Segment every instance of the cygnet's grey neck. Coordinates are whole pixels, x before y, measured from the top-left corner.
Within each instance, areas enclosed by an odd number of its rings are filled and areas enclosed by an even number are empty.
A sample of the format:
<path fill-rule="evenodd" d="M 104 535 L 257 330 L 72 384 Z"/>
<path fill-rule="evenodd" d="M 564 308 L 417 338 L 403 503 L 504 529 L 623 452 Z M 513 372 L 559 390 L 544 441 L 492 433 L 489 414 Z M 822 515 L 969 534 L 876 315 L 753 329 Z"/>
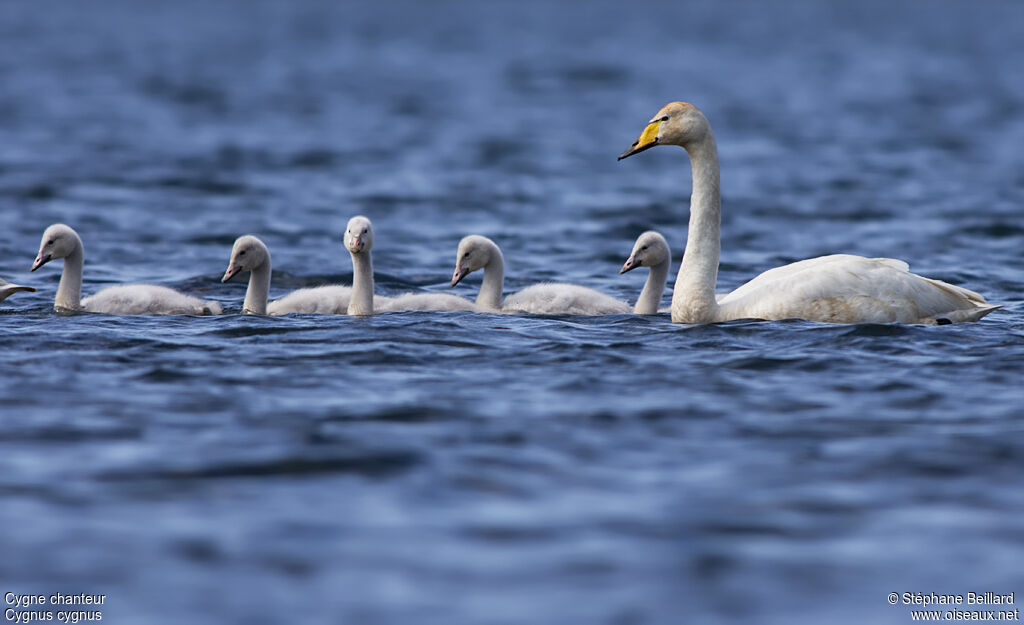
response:
<path fill-rule="evenodd" d="M 650 271 L 647 279 L 634 307 L 634 314 L 657 314 L 665 286 L 669 269 L 670 259 L 666 260 L 656 265 L 650 267 Z"/>
<path fill-rule="evenodd" d="M 353 280 L 351 297 L 347 313 L 351 315 L 357 315 L 364 316 L 373 314 L 373 299 L 374 283 L 371 254 L 369 249 L 356 253 L 351 253 L 353 265 Z"/>
<path fill-rule="evenodd" d="M 251 270 L 249 282 L 243 305 L 243 313 L 262 315 L 267 315 L 267 306 L 272 270 L 271 262 L 269 258 L 265 261 Z"/>
<path fill-rule="evenodd" d="M 502 253 L 498 245 L 491 242 L 492 247 L 489 261 L 484 267 L 484 274 L 480 290 L 476 299 L 478 305 L 494 309 L 500 309 L 502 304 L 504 268 L 504 262 Z"/>
<path fill-rule="evenodd" d="M 70 254 L 64 258 L 64 264 L 55 299 L 55 308 L 74 310 L 81 310 L 81 293 L 84 258 L 84 250 L 79 239 Z"/>

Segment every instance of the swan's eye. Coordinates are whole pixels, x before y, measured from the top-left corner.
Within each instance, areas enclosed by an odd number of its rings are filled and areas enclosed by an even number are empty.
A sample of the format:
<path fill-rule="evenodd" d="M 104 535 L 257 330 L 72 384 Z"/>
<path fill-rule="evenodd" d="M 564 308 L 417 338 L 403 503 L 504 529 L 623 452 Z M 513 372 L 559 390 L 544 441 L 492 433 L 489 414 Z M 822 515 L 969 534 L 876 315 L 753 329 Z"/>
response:
<path fill-rule="evenodd" d="M 641 251 L 645 251 L 647 250 L 649 246 L 646 245 L 641 247 Z"/>
<path fill-rule="evenodd" d="M 366 234 L 368 229 L 364 228 L 363 227 L 362 234 Z"/>
<path fill-rule="evenodd" d="M 665 115 L 667 116 L 663 116 L 660 120 L 661 122 L 665 122 L 669 120 L 669 116 Z"/>
<path fill-rule="evenodd" d="M 47 243 L 47 245 L 53 245 L 55 243 L 55 239 L 50 239 Z"/>
<path fill-rule="evenodd" d="M 245 250 L 243 250 L 239 252 L 239 256 L 245 255 Z"/>
<path fill-rule="evenodd" d="M 468 259 L 471 253 L 467 252 L 463 254 L 463 258 L 465 259 Z"/>

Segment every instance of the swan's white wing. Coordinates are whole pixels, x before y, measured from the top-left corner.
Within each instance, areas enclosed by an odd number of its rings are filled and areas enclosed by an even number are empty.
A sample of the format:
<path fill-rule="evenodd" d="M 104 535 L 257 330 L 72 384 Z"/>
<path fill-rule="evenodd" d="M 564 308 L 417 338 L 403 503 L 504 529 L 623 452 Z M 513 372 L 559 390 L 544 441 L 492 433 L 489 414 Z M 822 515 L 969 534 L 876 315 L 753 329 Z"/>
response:
<path fill-rule="evenodd" d="M 296 290 L 282 298 L 268 303 L 267 309 L 268 315 L 283 315 L 291 313 L 324 314 L 347 314 L 352 288 L 348 286 L 340 286 L 330 285 L 318 287 Z"/>
<path fill-rule="evenodd" d="M 910 273 L 908 265 L 900 260 L 880 258 L 871 259 L 852 255 L 831 255 L 802 261 L 766 271 L 720 300 L 720 313 L 727 319 L 745 318 L 776 319 L 799 318 L 816 321 L 843 323 L 877 322 L 934 323 L 940 320 L 961 321 L 977 319 L 997 307 L 986 306 L 982 297 L 972 291 Z"/>
<path fill-rule="evenodd" d="M 375 312 L 421 311 L 454 311 L 487 312 L 487 310 L 471 301 L 452 294 L 440 293 L 409 293 L 390 298 L 382 298 L 375 296 L 374 301 Z"/>
<path fill-rule="evenodd" d="M 632 307 L 627 303 L 589 288 L 571 284 L 555 283 L 543 283 L 533 285 L 505 298 L 501 312 L 512 313 L 584 315 L 627 314 L 632 312 Z"/>
<path fill-rule="evenodd" d="M 808 270 L 819 271 L 832 264 L 852 263 L 869 260 L 883 263 L 905 272 L 909 271 L 909 265 L 901 260 L 883 258 L 869 259 L 860 256 L 843 254 L 835 254 L 802 260 L 765 271 L 730 293 L 716 295 L 720 303 L 726 298 L 743 297 L 770 284 L 780 284 L 786 278 Z"/>
<path fill-rule="evenodd" d="M 939 288 L 947 290 L 952 292 L 963 298 L 980 305 L 986 304 L 986 300 L 983 296 L 976 292 L 965 288 L 950 284 L 940 280 L 916 276 L 924 280 Z"/>
<path fill-rule="evenodd" d="M 37 290 L 32 287 L 19 285 L 7 282 L 0 277 L 0 301 L 2 301 L 14 293 L 21 291 L 34 292 Z"/>
<path fill-rule="evenodd" d="M 106 288 L 81 301 L 82 309 L 89 312 L 130 315 L 141 314 L 185 314 L 204 315 L 221 314 L 222 308 L 218 302 L 205 301 L 162 286 L 138 284 L 139 285 L 119 285 Z"/>

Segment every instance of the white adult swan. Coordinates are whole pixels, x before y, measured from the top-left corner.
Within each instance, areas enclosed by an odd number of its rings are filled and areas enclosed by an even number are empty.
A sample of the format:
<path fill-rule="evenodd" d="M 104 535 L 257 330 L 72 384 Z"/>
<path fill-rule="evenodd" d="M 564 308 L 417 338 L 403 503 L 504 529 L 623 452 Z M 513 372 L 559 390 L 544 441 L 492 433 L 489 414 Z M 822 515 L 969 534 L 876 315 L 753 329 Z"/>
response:
<path fill-rule="evenodd" d="M 416 311 L 464 311 L 481 312 L 481 308 L 472 302 L 450 294 L 424 293 L 409 293 L 393 297 L 374 295 L 374 283 L 371 251 L 373 243 L 373 230 L 371 221 L 363 216 L 356 216 L 349 221 L 345 235 L 345 245 L 352 257 L 354 275 L 352 296 L 347 314 L 364 316 L 380 312 Z"/>
<path fill-rule="evenodd" d="M 631 308 L 627 303 L 589 288 L 566 283 L 542 283 L 530 286 L 507 297 L 502 301 L 504 271 L 504 262 L 501 250 L 493 240 L 480 235 L 470 235 L 461 239 L 457 252 L 456 264 L 451 283 L 453 287 L 470 273 L 482 268 L 485 272 L 476 303 L 484 308 L 505 313 L 518 313 L 568 315 L 598 315 L 631 313 Z"/>
<path fill-rule="evenodd" d="M 55 224 L 48 227 L 43 234 L 39 251 L 30 271 L 34 271 L 53 259 L 66 259 L 55 299 L 55 309 L 62 310 L 128 315 L 143 314 L 183 314 L 206 315 L 220 314 L 223 310 L 219 303 L 199 299 L 162 286 L 140 284 L 111 286 L 82 301 L 81 293 L 84 250 L 81 240 L 73 229 L 63 224 Z"/>
<path fill-rule="evenodd" d="M 32 287 L 19 285 L 8 282 L 1 278 L 0 279 L 0 302 L 1 302 L 13 294 L 20 291 L 34 292 L 37 290 Z"/>
<path fill-rule="evenodd" d="M 666 283 L 671 260 L 671 254 L 669 246 L 664 236 L 655 231 L 646 231 L 639 236 L 634 245 L 631 254 L 624 264 L 619 273 L 622 274 L 642 266 L 650 267 L 650 271 L 642 291 L 635 304 L 633 310 L 635 314 L 649 315 L 667 311 L 658 309 Z"/>
<path fill-rule="evenodd" d="M 647 125 L 638 140 L 620 156 L 619 160 L 658 145 L 679 145 L 688 151 L 691 160 L 692 182 L 689 228 L 685 251 L 674 288 L 671 310 L 672 321 L 683 323 L 709 323 L 745 318 L 772 320 L 799 318 L 812 321 L 838 323 L 948 323 L 977 320 L 1000 306 L 987 305 L 981 295 L 966 289 L 910 273 L 908 265 L 899 260 L 839 254 L 805 260 L 767 271 L 717 301 L 715 291 L 720 251 L 720 205 L 719 166 L 715 139 L 707 118 L 690 103 L 674 102 L 663 107 Z"/>
<path fill-rule="evenodd" d="M 242 313 L 262 315 L 283 315 L 293 313 L 324 314 L 346 314 L 350 302 L 352 287 L 331 285 L 296 290 L 277 300 L 268 303 L 267 299 L 270 285 L 272 269 L 271 255 L 265 244 L 258 238 L 252 235 L 245 235 L 237 239 L 233 246 L 228 267 L 221 282 L 226 282 L 241 271 L 250 271 L 250 277 L 243 305 Z"/>

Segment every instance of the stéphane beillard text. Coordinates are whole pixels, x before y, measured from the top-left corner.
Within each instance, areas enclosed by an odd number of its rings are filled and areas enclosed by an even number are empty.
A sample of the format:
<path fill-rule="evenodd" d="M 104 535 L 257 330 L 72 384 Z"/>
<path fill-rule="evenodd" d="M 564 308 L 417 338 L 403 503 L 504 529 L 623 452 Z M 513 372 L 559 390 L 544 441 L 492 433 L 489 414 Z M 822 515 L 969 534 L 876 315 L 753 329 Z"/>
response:
<path fill-rule="evenodd" d="M 903 605 L 964 605 L 1009 605 L 1015 603 L 1015 593 L 1001 594 L 990 592 L 983 592 L 979 593 L 969 592 L 965 595 L 959 594 L 946 594 L 911 592 L 904 592 L 901 597 Z"/>

